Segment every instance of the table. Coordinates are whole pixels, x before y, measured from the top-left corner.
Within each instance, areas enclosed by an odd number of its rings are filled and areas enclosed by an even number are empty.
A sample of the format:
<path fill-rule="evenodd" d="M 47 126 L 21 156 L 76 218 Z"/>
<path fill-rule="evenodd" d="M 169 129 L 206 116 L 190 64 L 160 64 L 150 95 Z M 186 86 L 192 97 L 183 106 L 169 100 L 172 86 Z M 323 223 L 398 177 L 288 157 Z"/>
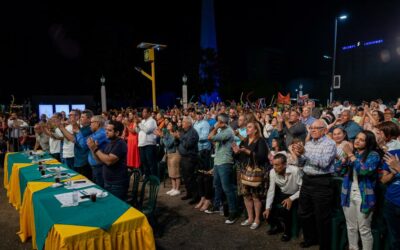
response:
<path fill-rule="evenodd" d="M 9 197 L 15 207 L 20 210 L 20 230 L 18 234 L 23 243 L 31 236 L 33 248 L 58 249 L 156 249 L 152 229 L 143 213 L 131 207 L 111 194 L 94 202 L 88 201 L 80 203 L 77 207 L 61 208 L 59 202 L 54 198 L 55 194 L 71 192 L 63 187 L 57 188 L 49 187 L 54 183 L 49 179 L 43 180 L 39 178 L 37 165 L 27 162 L 22 154 L 6 154 L 5 165 L 6 172 L 4 179 L 4 185 L 8 189 Z M 73 179 L 81 179 L 85 176 L 77 175 Z"/>

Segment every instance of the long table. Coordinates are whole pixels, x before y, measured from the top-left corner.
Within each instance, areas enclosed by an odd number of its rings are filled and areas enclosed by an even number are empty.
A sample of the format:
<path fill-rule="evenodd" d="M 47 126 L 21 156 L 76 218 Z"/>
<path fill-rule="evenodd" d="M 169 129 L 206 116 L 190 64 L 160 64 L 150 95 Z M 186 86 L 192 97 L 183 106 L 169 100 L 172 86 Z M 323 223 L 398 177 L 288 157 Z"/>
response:
<path fill-rule="evenodd" d="M 96 202 L 88 201 L 82 202 L 76 207 L 63 207 L 54 196 L 60 194 L 72 192 L 64 187 L 52 188 L 54 178 L 42 178 L 37 165 L 32 163 L 28 156 L 21 153 L 10 153 L 6 155 L 4 170 L 4 183 L 10 203 L 20 212 L 20 230 L 18 234 L 23 243 L 31 236 L 33 249 L 156 249 L 152 229 L 144 214 L 110 194 L 103 198 L 98 198 Z M 87 179 L 71 170 L 66 171 L 73 175 L 72 180 Z M 54 166 L 66 166 L 54 160 L 50 160 L 45 163 Z M 101 189 L 98 185 L 93 187 Z"/>

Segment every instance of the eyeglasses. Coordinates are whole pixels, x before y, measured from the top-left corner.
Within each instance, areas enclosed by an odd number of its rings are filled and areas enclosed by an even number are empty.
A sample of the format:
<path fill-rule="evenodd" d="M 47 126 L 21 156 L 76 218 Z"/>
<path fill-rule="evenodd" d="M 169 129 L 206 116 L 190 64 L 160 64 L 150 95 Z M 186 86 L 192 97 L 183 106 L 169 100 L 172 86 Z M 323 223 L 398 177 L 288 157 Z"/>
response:
<path fill-rule="evenodd" d="M 310 130 L 320 130 L 326 128 L 324 127 L 310 127 Z"/>
<path fill-rule="evenodd" d="M 99 123 L 99 121 L 91 121 L 91 123 L 95 123 L 95 122 Z"/>

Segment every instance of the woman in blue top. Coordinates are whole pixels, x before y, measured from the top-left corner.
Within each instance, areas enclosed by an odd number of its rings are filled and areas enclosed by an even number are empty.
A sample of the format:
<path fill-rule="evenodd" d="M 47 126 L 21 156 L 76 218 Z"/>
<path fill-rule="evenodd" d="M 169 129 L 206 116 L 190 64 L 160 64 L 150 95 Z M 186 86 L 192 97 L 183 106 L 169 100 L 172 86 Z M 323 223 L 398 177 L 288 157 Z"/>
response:
<path fill-rule="evenodd" d="M 349 143 L 343 146 L 343 151 L 345 154 L 345 159 L 342 159 L 337 162 L 337 170 L 341 172 L 344 176 L 341 195 L 341 202 L 346 220 L 349 243 L 349 249 L 358 249 L 359 232 L 361 237 L 363 249 L 372 249 L 373 243 L 373 238 L 371 232 L 372 211 L 375 206 L 376 200 L 374 189 L 376 184 L 377 176 L 377 169 L 380 164 L 380 156 L 378 152 L 375 135 L 370 131 L 362 131 L 357 134 L 354 143 L 354 151 Z"/>
<path fill-rule="evenodd" d="M 172 189 L 165 193 L 171 196 L 176 196 L 180 194 L 180 172 L 179 168 L 180 160 L 180 155 L 177 149 L 179 144 L 179 141 L 175 139 L 175 138 L 172 134 L 176 131 L 176 127 L 171 121 L 167 126 L 167 131 L 157 130 L 157 135 L 161 137 L 161 144 L 165 146 L 167 157 L 168 174 L 171 179 L 172 185 Z"/>

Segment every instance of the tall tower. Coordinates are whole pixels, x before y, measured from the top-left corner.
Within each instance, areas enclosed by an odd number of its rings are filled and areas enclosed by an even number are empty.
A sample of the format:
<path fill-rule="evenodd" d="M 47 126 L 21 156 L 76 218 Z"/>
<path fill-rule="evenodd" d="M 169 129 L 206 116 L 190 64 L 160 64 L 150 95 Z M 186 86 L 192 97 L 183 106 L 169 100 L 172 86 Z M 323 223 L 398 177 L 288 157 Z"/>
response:
<path fill-rule="evenodd" d="M 202 0 L 201 25 L 201 35 L 200 39 L 201 57 L 199 68 L 199 77 L 200 83 L 205 89 L 205 93 L 201 95 L 202 102 L 204 102 L 208 104 L 219 101 L 218 90 L 220 86 L 220 76 L 218 66 L 217 47 L 216 32 L 214 12 L 214 0 Z"/>

